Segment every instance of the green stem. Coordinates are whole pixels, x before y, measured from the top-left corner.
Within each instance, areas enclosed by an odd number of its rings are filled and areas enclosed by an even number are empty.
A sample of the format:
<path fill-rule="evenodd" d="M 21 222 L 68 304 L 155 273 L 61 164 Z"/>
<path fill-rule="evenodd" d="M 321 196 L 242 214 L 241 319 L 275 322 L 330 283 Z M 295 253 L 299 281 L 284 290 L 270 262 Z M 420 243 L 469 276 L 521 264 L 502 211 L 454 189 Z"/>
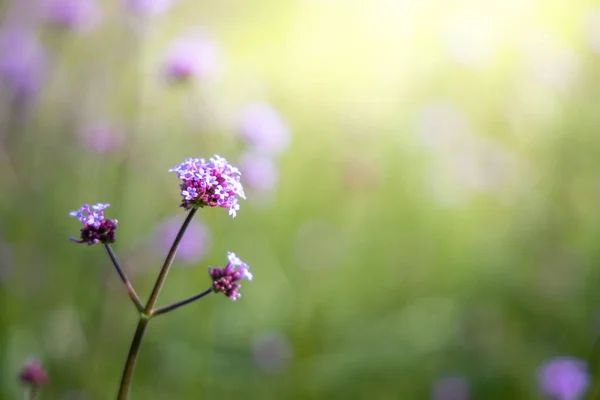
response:
<path fill-rule="evenodd" d="M 138 323 L 131 345 L 124 369 L 120 386 L 117 398 L 119 400 L 126 400 L 127 398 L 132 378 L 134 369 L 139 351 L 146 328 L 149 321 L 149 317 L 142 315 Z"/>
<path fill-rule="evenodd" d="M 161 308 L 157 309 L 152 312 L 152 316 L 160 315 L 174 310 L 197 300 L 213 292 L 213 287 L 211 286 L 206 290 L 191 297 Z"/>
<path fill-rule="evenodd" d="M 144 307 L 139 298 L 132 285 L 129 281 L 126 275 L 118 262 L 114 253 L 110 245 L 111 244 L 105 244 L 105 248 L 115 268 L 126 288 L 131 299 L 138 310 L 140 312 L 144 311 Z"/>
<path fill-rule="evenodd" d="M 188 227 L 197 211 L 194 207 L 189 212 L 178 233 L 163 264 L 146 305 L 140 313 L 140 318 L 130 348 L 123 373 L 117 399 L 120 400 L 126 400 L 128 395 L 136 361 L 144 334 L 150 319 L 154 313 L 153 308 L 163 285 L 180 243 Z"/>

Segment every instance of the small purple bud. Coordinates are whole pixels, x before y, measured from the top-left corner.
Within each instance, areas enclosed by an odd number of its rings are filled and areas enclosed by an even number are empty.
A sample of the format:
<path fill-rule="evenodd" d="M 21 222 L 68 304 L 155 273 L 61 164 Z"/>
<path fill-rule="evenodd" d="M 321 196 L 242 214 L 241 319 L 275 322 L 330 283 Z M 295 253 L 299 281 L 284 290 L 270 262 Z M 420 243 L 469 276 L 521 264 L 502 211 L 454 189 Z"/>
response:
<path fill-rule="evenodd" d="M 46 385 L 49 381 L 48 377 L 39 360 L 35 358 L 31 358 L 24 365 L 19 373 L 18 378 L 23 384 L 28 385 L 35 387 Z"/>
<path fill-rule="evenodd" d="M 217 268 L 209 267 L 209 274 L 213 281 L 213 288 L 215 292 L 223 292 L 230 300 L 234 301 L 241 297 L 238 289 L 242 286 L 237 282 L 244 279 L 251 281 L 253 277 L 249 270 L 249 266 L 236 256 L 233 252 L 228 252 L 228 264 L 223 268 Z"/>

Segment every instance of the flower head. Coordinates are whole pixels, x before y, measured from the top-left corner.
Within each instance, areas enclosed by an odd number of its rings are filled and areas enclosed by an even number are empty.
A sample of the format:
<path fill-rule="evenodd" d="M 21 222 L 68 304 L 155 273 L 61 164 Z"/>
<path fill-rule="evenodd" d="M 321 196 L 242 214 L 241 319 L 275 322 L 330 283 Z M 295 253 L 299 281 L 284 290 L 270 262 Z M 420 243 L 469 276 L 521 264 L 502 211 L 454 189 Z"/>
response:
<path fill-rule="evenodd" d="M 105 219 L 103 210 L 107 208 L 109 204 L 98 203 L 90 208 L 89 204 L 85 204 L 78 210 L 70 212 L 70 216 L 76 217 L 83 225 L 81 232 L 81 239 L 77 240 L 71 237 L 71 240 L 78 243 L 86 243 L 90 245 L 98 243 L 115 243 L 115 231 L 117 227 L 117 220 Z"/>
<path fill-rule="evenodd" d="M 180 185 L 182 198 L 181 206 L 187 210 L 199 207 L 221 207 L 229 210 L 229 214 L 234 218 L 239 209 L 238 196 L 245 199 L 244 191 L 239 179 L 241 174 L 239 170 L 231 165 L 222 157 L 216 155 L 209 160 L 189 158 L 179 165 L 169 170 L 171 172 L 176 172 L 178 177 L 181 181 Z"/>
<path fill-rule="evenodd" d="M 95 27 L 100 18 L 100 11 L 98 5 L 95 0 L 46 0 L 45 5 L 45 17 L 47 21 L 59 27 L 79 31 L 89 30 Z"/>
<path fill-rule="evenodd" d="M 587 367 L 585 362 L 576 358 L 568 357 L 557 357 L 546 362 L 540 369 L 538 373 L 538 384 L 540 389 L 543 394 L 559 400 L 576 400 L 582 398 L 589 384 L 589 376 L 587 371 Z"/>
<path fill-rule="evenodd" d="M 40 386 L 44 385 L 48 383 L 48 377 L 39 360 L 35 358 L 31 358 L 24 365 L 19 373 L 18 377 L 20 381 L 24 384 L 34 386 Z"/>
<path fill-rule="evenodd" d="M 175 0 L 124 0 L 125 5 L 133 12 L 140 14 L 149 15 L 157 15 L 166 12 L 173 4 Z"/>
<path fill-rule="evenodd" d="M 209 78 L 215 76 L 219 68 L 219 63 L 218 50 L 216 44 L 204 36 L 189 36 L 175 40 L 170 46 L 167 52 L 164 63 L 164 73 L 169 81 L 174 82 L 180 82 L 187 81 L 194 78 Z"/>
<path fill-rule="evenodd" d="M 233 252 L 228 252 L 228 264 L 223 268 L 215 268 L 209 267 L 209 273 L 213 281 L 213 288 L 215 292 L 222 292 L 230 299 L 234 301 L 241 297 L 241 295 L 238 291 L 242 284 L 236 283 L 242 279 L 252 280 L 253 276 L 249 271 L 249 266 L 236 256 Z"/>
<path fill-rule="evenodd" d="M 243 140 L 252 146 L 253 150 L 257 152 L 269 155 L 278 155 L 287 149 L 290 143 L 290 133 L 286 124 L 277 111 L 268 104 L 258 103 L 249 105 L 242 111 L 240 119 L 240 134 Z"/>

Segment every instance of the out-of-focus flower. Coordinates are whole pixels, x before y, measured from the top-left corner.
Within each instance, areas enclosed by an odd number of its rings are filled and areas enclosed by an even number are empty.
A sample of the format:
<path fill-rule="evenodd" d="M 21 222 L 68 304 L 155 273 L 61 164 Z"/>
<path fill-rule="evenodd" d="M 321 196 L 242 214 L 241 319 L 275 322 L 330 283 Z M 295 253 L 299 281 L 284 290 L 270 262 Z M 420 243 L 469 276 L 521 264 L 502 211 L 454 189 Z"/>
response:
<path fill-rule="evenodd" d="M 576 400 L 582 398 L 589 384 L 589 376 L 586 363 L 579 359 L 571 357 L 558 357 L 548 361 L 542 365 L 538 372 L 538 383 L 540 390 L 544 395 L 549 396 L 558 400 Z"/>
<path fill-rule="evenodd" d="M 42 366 L 40 361 L 36 358 L 31 358 L 24 365 L 19 373 L 18 377 L 21 382 L 26 385 L 30 385 L 35 387 L 40 386 L 46 385 L 49 381 L 47 374 Z"/>
<path fill-rule="evenodd" d="M 98 243 L 115 243 L 115 231 L 117 228 L 117 220 L 105 219 L 103 210 L 107 208 L 109 204 L 98 203 L 90 208 L 89 204 L 85 204 L 78 210 L 70 212 L 70 216 L 76 217 L 83 225 L 81 232 L 81 239 L 77 240 L 71 236 L 71 240 L 77 243 L 86 243 L 90 245 Z"/>
<path fill-rule="evenodd" d="M 96 0 L 45 0 L 44 7 L 44 17 L 50 23 L 62 28 L 78 31 L 87 31 L 93 29 L 98 23 L 100 19 L 100 10 Z"/>
<path fill-rule="evenodd" d="M 289 364 L 293 356 L 293 350 L 292 346 L 288 340 L 280 334 L 276 332 L 268 332 L 258 337 L 253 343 L 252 348 L 253 358 L 256 364 L 264 371 L 270 373 L 280 371 L 286 368 Z"/>
<path fill-rule="evenodd" d="M 240 121 L 240 136 L 257 152 L 272 155 L 276 155 L 281 153 L 287 149 L 290 143 L 290 133 L 286 124 L 279 114 L 268 104 L 259 103 L 248 106 L 242 110 Z"/>
<path fill-rule="evenodd" d="M 207 228 L 196 220 L 189 225 L 180 243 L 176 254 L 176 258 L 187 263 L 195 263 L 201 261 L 207 253 L 211 245 L 210 234 Z M 182 223 L 179 218 L 173 218 L 164 222 L 159 226 L 156 238 L 157 244 L 156 248 L 166 255 L 169 250 L 180 228 Z"/>
<path fill-rule="evenodd" d="M 176 2 L 173 0 L 124 0 L 125 6 L 133 12 L 140 14 L 147 15 L 157 15 L 165 12 Z"/>
<path fill-rule="evenodd" d="M 256 153 L 247 153 L 240 158 L 240 166 L 244 173 L 244 181 L 249 188 L 258 192 L 267 192 L 271 190 L 276 186 L 278 179 L 278 173 L 276 165 L 270 157 Z"/>
<path fill-rule="evenodd" d="M 458 377 L 444 377 L 437 380 L 432 387 L 431 398 L 433 400 L 465 400 L 469 399 L 469 386 L 465 379 Z"/>
<path fill-rule="evenodd" d="M 234 301 L 241 297 L 241 295 L 238 291 L 241 286 L 241 284 L 235 282 L 237 282 L 243 279 L 250 281 L 253 279 L 253 275 L 249 271 L 249 266 L 236 256 L 233 252 L 228 252 L 228 264 L 223 268 L 217 268 L 209 267 L 209 273 L 213 281 L 213 288 L 215 292 L 222 292 L 230 299 Z"/>
<path fill-rule="evenodd" d="M 205 159 L 195 159 L 189 158 L 179 165 L 168 171 L 176 173 L 181 182 L 180 186 L 183 199 L 180 206 L 187 210 L 199 207 L 221 207 L 229 210 L 229 214 L 234 218 L 239 209 L 238 196 L 245 199 L 244 191 L 239 179 L 241 174 L 239 170 L 231 165 L 222 157 L 216 155 L 207 162 Z"/>
<path fill-rule="evenodd" d="M 202 35 L 190 35 L 176 40 L 172 43 L 167 51 L 164 62 L 164 73 L 167 79 L 172 82 L 181 82 L 188 81 L 195 78 L 202 79 L 208 79 L 216 76 L 219 70 L 220 65 L 217 45 L 208 38 Z"/>
<path fill-rule="evenodd" d="M 37 92 L 41 84 L 44 64 L 44 51 L 32 32 L 15 29 L 17 30 L 10 30 L 0 33 L 0 78 L 7 91 L 13 96 L 13 99 L 20 101 L 27 101 L 32 99 Z"/>
<path fill-rule="evenodd" d="M 87 148 L 97 153 L 106 154 L 115 153 L 121 149 L 125 141 L 125 133 L 123 129 L 105 124 L 94 124 L 83 127 L 80 132 L 80 137 L 83 145 Z"/>

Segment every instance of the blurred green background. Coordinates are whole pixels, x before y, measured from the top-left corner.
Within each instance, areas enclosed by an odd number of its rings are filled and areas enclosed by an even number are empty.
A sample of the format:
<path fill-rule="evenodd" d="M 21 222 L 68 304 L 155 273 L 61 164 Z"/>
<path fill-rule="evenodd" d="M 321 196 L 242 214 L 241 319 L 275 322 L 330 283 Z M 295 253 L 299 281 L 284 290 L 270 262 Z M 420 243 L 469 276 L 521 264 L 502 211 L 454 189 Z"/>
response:
<path fill-rule="evenodd" d="M 234 303 L 217 294 L 152 321 L 141 350 L 131 392 L 132 399 L 256 398 L 261 399 L 521 399 L 540 398 L 535 374 L 546 360 L 563 355 L 587 359 L 599 330 L 600 192 L 600 11 L 594 1 L 516 0 L 497 1 L 327 0 L 179 0 L 163 12 L 143 13 L 117 1 L 99 2 L 96 22 L 83 30 L 51 23 L 35 1 L 2 2 L 3 31 L 24 30 L 36 36 L 44 55 L 35 89 L 16 97 L 12 74 L 4 73 L 1 95 L 0 198 L 0 399 L 20 398 L 22 389 L 15 377 L 27 357 L 39 356 L 52 380 L 40 399 L 114 399 L 137 317 L 102 247 L 69 243 L 68 236 L 78 234 L 79 223 L 67 213 L 85 203 L 110 202 L 106 215 L 119 220 L 115 250 L 142 299 L 146 300 L 164 256 L 156 237 L 164 221 L 183 221 L 177 177 L 166 171 L 187 157 L 225 156 L 235 166 L 252 147 L 240 132 L 243 111 L 249 104 L 268 104 L 284 123 L 291 142 L 278 154 L 268 156 L 279 178 L 263 187 L 249 188 L 235 220 L 220 208 L 199 211 L 199 253 L 176 262 L 158 301 L 163 306 L 209 287 L 208 265 L 222 266 L 232 250 L 251 266 L 255 281 L 243 284 L 243 297 Z M 217 62 L 209 76 L 194 76 L 175 82 L 165 79 L 163 63 L 173 40 L 197 31 L 214 43 Z M 434 397 L 435 384 L 445 377 L 454 377 L 465 385 L 463 397 Z M 19 51 L 6 44 L 0 47 L 4 61 Z M 95 146 L 90 140 L 105 133 L 109 144 Z"/>

